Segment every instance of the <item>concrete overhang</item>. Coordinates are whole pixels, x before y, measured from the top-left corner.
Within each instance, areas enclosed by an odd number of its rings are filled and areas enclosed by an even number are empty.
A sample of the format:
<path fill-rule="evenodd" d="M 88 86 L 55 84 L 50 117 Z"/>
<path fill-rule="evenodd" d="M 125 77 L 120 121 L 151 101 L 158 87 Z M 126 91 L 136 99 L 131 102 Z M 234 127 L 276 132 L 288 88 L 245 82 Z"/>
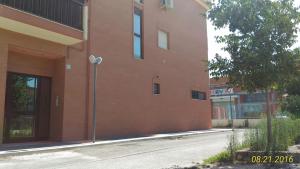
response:
<path fill-rule="evenodd" d="M 44 18 L 40 17 L 21 11 L 8 7 L 4 5 L 0 5 L 0 29 L 8 30 L 14 32 L 41 39 L 65 45 L 73 45 L 79 43 L 83 41 L 83 32 L 81 31 L 59 23 L 54 22 Z"/>

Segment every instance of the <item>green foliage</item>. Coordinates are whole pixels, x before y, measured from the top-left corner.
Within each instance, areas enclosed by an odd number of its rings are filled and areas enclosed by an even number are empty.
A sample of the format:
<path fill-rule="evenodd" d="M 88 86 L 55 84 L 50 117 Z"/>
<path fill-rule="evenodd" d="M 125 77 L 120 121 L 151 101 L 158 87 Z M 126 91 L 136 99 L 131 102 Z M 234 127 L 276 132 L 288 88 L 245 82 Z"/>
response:
<path fill-rule="evenodd" d="M 291 137 L 294 137 L 290 135 L 288 126 L 287 122 L 288 120 L 279 119 L 275 119 L 274 121 L 273 119 L 273 125 L 272 123 L 273 131 L 273 145 L 272 150 L 275 151 L 283 151 L 288 150 L 288 146 L 292 145 L 293 138 Z"/>
<path fill-rule="evenodd" d="M 267 146 L 267 133 L 266 122 L 264 119 L 264 121 L 258 124 L 256 128 L 252 129 L 249 129 L 245 134 L 244 138 L 244 143 L 248 144 L 251 150 L 258 150 L 265 151 Z"/>
<path fill-rule="evenodd" d="M 231 155 L 229 151 L 224 151 L 220 153 L 205 160 L 204 159 L 204 164 L 213 164 L 218 162 L 221 163 L 226 163 L 231 161 Z"/>
<path fill-rule="evenodd" d="M 285 151 L 289 148 L 287 147 L 295 144 L 295 143 L 299 141 L 300 133 L 300 120 L 282 119 L 274 119 L 272 125 L 273 132 L 272 135 L 273 144 L 272 147 L 272 151 L 276 152 L 277 151 Z M 250 149 L 254 151 L 266 151 L 267 149 L 267 135 L 266 120 L 264 120 L 254 129 L 249 130 L 245 135 L 244 145 L 245 144 L 246 144 L 250 145 Z"/>
<path fill-rule="evenodd" d="M 300 118 L 300 87 L 299 89 L 300 83 L 300 75 L 299 73 L 295 75 L 295 77 L 290 80 L 283 88 L 285 89 L 285 93 L 289 95 L 288 96 L 282 100 L 281 106 L 283 111 L 291 113 L 293 119 L 294 118 Z M 298 56 L 300 56 L 300 49 L 298 52 Z"/>
<path fill-rule="evenodd" d="M 300 87 L 299 89 L 300 83 L 300 78 L 297 78 L 300 76 L 296 76 L 298 77 L 293 79 L 286 85 L 285 90 L 286 88 L 286 93 L 290 95 L 300 95 Z"/>
<path fill-rule="evenodd" d="M 300 16 L 299 7 L 294 7 L 293 0 L 217 0 L 216 3 L 212 3 L 212 9 L 208 12 L 208 17 L 212 22 L 216 29 L 227 27 L 229 28 L 230 33 L 226 35 L 217 37 L 217 42 L 225 45 L 223 50 L 229 53 L 230 58 L 223 58 L 217 54 L 214 60 L 208 63 L 210 74 L 215 78 L 226 77 L 228 80 L 228 85 L 252 92 L 258 90 L 264 90 L 267 94 L 270 89 L 277 89 L 287 83 L 294 78 L 297 73 L 297 66 L 296 61 L 299 54 L 299 49 L 291 50 L 291 47 L 295 44 L 298 30 L 297 26 L 300 22 Z M 268 134 L 267 141 L 268 152 L 272 146 L 272 139 L 271 114 L 267 105 Z M 266 102 L 269 104 L 269 97 Z"/>
<path fill-rule="evenodd" d="M 239 150 L 250 147 L 249 146 L 249 145 L 245 143 L 242 143 L 242 144 L 238 142 L 238 138 L 235 132 L 229 137 L 229 141 L 228 145 L 227 150 L 220 153 L 205 160 L 204 159 L 204 164 L 224 163 L 232 163 L 234 159 L 235 155 L 235 153 Z"/>
<path fill-rule="evenodd" d="M 300 118 L 300 95 L 291 95 L 289 96 L 282 101 L 282 105 L 281 106 L 283 111 L 284 111 L 288 112 L 292 114 L 292 118 Z"/>
<path fill-rule="evenodd" d="M 255 128 L 247 130 L 244 136 L 244 140 L 240 144 L 237 140 L 238 137 L 235 133 L 229 137 L 229 143 L 226 151 L 224 151 L 216 155 L 204 160 L 204 164 L 225 163 L 232 163 L 234 159 L 234 155 L 237 151 L 242 149 L 249 148 L 253 151 L 267 151 L 267 129 L 266 125 L 267 121 L 263 120 L 262 122 L 258 124 Z M 287 147 L 293 145 L 296 143 L 300 143 L 300 119 L 295 120 L 287 119 L 274 119 L 272 123 L 273 130 L 272 137 L 273 142 L 271 151 L 275 152 L 280 151 L 285 151 L 289 148 Z"/>
<path fill-rule="evenodd" d="M 295 58 L 296 58 L 295 51 L 289 49 L 295 44 L 297 29 L 297 25 L 300 21 L 300 15 L 299 8 L 293 7 L 293 0 L 220 0 L 212 4 L 212 9 L 208 12 L 208 17 L 217 29 L 227 27 L 229 28 L 231 34 L 217 37 L 217 42 L 225 44 L 224 50 L 230 54 L 230 60 L 217 55 L 213 61 L 209 62 L 209 70 L 211 75 L 216 78 L 224 77 L 228 77 L 229 81 L 228 84 L 232 86 L 236 86 L 249 91 L 253 91 L 257 89 L 270 89 L 280 83 L 286 82 L 295 73 L 296 69 Z"/>

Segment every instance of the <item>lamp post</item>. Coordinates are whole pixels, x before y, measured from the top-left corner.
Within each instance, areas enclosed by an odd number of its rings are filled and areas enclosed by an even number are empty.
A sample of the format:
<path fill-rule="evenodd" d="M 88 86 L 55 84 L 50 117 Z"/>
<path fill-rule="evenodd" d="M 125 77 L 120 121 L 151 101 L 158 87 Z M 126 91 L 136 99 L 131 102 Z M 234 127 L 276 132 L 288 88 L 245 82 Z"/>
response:
<path fill-rule="evenodd" d="M 95 143 L 96 137 L 96 88 L 97 72 L 97 65 L 100 65 L 101 64 L 103 59 L 101 58 L 103 57 L 98 57 L 93 55 L 92 54 L 89 58 L 91 64 L 93 64 L 93 123 L 92 138 L 92 142 Z"/>

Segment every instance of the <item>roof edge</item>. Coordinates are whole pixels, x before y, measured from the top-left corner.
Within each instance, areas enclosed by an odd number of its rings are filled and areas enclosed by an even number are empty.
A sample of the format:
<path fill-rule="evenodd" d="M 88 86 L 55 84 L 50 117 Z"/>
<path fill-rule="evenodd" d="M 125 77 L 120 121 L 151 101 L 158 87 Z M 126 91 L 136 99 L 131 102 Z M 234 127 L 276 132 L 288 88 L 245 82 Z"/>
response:
<path fill-rule="evenodd" d="M 207 3 L 203 0 L 195 0 L 195 1 L 207 10 L 209 9 L 209 7 Z"/>

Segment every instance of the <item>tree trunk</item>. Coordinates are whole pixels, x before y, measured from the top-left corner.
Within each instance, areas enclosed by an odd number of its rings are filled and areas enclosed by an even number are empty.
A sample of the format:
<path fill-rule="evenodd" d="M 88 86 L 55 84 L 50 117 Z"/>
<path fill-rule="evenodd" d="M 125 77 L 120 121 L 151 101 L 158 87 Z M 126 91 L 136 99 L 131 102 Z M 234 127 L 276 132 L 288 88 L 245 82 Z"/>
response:
<path fill-rule="evenodd" d="M 272 147 L 272 117 L 270 109 L 269 91 L 270 90 L 266 89 L 266 104 L 267 120 L 267 142 L 268 140 L 267 147 L 267 152 L 270 152 Z"/>

